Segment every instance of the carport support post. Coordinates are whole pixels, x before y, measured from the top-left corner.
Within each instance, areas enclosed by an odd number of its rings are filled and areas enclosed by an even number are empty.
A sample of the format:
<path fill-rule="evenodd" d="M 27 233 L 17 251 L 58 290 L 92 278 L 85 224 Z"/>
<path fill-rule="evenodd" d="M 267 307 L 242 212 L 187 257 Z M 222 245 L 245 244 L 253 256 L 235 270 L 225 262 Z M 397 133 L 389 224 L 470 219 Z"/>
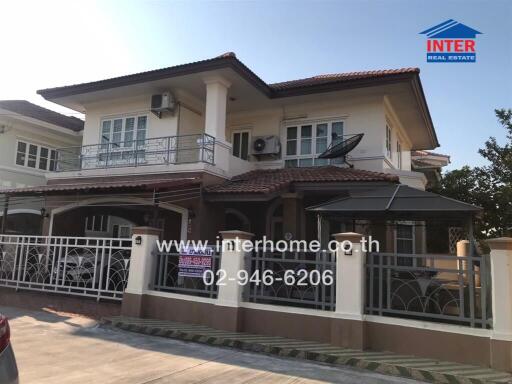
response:
<path fill-rule="evenodd" d="M 7 221 L 9 202 L 9 196 L 7 195 L 5 195 L 2 220 L 1 233 L 4 234 L 7 228 Z"/>
<path fill-rule="evenodd" d="M 155 262 L 156 258 L 154 254 L 161 229 L 150 227 L 134 227 L 132 231 L 132 245 L 128 281 L 123 297 L 121 312 L 123 316 L 138 317 L 142 317 L 143 309 L 143 295 L 148 289 L 154 275 Z"/>
<path fill-rule="evenodd" d="M 491 250 L 490 254 L 491 266 L 492 293 L 493 327 L 490 346 L 491 348 L 491 366 L 497 370 L 512 371 L 512 238 L 508 237 L 503 237 L 489 240 L 487 242 Z"/>
<path fill-rule="evenodd" d="M 337 243 L 336 256 L 336 306 L 334 315 L 331 324 L 331 340 L 332 344 L 346 348 L 365 349 L 364 321 L 363 323 L 364 306 L 365 262 L 367 245 L 363 248 L 362 244 L 363 235 L 352 232 L 332 234 Z M 347 251 L 349 242 L 353 245 L 351 251 Z"/>
<path fill-rule="evenodd" d="M 224 281 L 224 285 L 219 285 L 218 296 L 212 319 L 212 326 L 215 328 L 230 331 L 236 331 L 240 330 L 240 305 L 244 286 L 238 284 L 237 273 L 241 270 L 247 270 L 248 266 L 245 260 L 250 256 L 250 252 L 244 252 L 243 242 L 248 242 L 253 238 L 254 234 L 236 230 L 231 231 L 221 231 L 222 240 L 222 244 L 220 264 L 220 269 L 224 271 L 226 275 Z"/>

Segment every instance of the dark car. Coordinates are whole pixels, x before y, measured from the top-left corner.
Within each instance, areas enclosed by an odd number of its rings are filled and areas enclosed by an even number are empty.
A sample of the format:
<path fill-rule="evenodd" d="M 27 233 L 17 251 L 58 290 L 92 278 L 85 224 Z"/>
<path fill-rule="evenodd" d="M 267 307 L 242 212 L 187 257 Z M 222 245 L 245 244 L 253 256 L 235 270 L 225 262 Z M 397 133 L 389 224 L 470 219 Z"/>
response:
<path fill-rule="evenodd" d="M 14 354 L 10 340 L 10 330 L 8 320 L 4 315 L 0 314 L 0 383 L 5 384 L 18 384 L 18 371 L 16 362 Z"/>

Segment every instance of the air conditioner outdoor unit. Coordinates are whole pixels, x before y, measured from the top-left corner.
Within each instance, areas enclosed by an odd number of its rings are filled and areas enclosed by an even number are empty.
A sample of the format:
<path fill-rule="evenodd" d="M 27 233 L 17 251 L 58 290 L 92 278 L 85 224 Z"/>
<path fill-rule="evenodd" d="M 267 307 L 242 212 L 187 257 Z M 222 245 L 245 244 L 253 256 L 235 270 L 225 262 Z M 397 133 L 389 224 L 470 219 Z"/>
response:
<path fill-rule="evenodd" d="M 271 136 L 258 136 L 253 138 L 252 145 L 252 149 L 251 154 L 257 156 L 267 155 L 276 156 L 280 154 L 281 147 L 278 136 L 273 135 Z"/>
<path fill-rule="evenodd" d="M 175 108 L 176 104 L 173 94 L 170 92 L 165 92 L 160 94 L 155 94 L 151 96 L 151 111 L 159 117 L 161 117 L 162 112 L 169 112 L 173 113 Z"/>

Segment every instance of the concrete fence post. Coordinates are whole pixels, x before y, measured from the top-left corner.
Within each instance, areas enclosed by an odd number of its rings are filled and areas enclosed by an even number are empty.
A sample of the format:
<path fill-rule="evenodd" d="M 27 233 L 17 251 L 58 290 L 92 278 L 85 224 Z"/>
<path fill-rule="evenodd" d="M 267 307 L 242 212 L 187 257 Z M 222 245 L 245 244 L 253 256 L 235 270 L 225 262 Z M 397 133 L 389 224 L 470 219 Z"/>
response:
<path fill-rule="evenodd" d="M 488 240 L 487 243 L 491 249 L 490 256 L 491 263 L 492 293 L 493 329 L 491 339 L 491 364 L 493 368 L 509 371 L 512 371 L 512 238 L 508 237 L 504 237 Z"/>
<path fill-rule="evenodd" d="M 362 246 L 362 241 L 363 235 L 351 232 L 333 234 L 334 239 L 338 242 L 336 253 L 336 307 L 331 329 L 331 339 L 333 344 L 349 348 L 364 349 L 365 343 L 363 318 L 364 312 L 365 288 L 365 263 L 366 253 Z M 347 250 L 349 242 L 352 246 L 351 252 Z"/>
<path fill-rule="evenodd" d="M 470 252 L 469 241 L 467 240 L 461 240 L 456 243 L 456 253 L 457 257 L 468 257 Z M 458 270 L 462 272 L 464 280 L 466 281 L 468 276 L 468 263 L 466 259 L 461 259 L 463 260 L 458 260 L 457 265 Z"/>
<path fill-rule="evenodd" d="M 253 238 L 254 234 L 236 230 L 230 231 L 221 231 L 222 241 L 223 247 L 220 262 L 220 270 L 224 270 L 226 278 L 218 288 L 218 295 L 213 318 L 212 319 L 212 327 L 229 331 L 238 331 L 240 314 L 239 308 L 242 297 L 244 286 L 238 284 L 237 273 L 241 270 L 247 270 L 246 259 L 250 254 L 242 249 L 244 241 L 249 241 Z M 232 248 L 226 246 L 227 242 L 231 242 Z"/>
<path fill-rule="evenodd" d="M 156 249 L 156 242 L 161 232 L 161 229 L 149 227 L 134 227 L 132 231 L 132 246 L 129 269 L 128 282 L 123 297 L 121 313 L 125 316 L 138 317 L 142 316 L 143 295 L 151 283 L 154 275 L 154 260 L 156 259 L 153 253 Z"/>

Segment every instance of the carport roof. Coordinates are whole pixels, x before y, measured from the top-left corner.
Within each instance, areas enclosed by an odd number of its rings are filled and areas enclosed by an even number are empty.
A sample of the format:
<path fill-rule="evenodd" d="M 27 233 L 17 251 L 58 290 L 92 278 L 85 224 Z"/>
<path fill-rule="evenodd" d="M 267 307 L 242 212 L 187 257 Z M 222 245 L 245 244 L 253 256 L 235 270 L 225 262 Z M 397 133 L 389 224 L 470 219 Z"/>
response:
<path fill-rule="evenodd" d="M 365 191 L 354 191 L 348 196 L 333 200 L 311 207 L 307 208 L 307 210 L 320 213 L 353 212 L 400 212 L 404 213 L 409 212 L 458 212 L 475 213 L 480 212 L 483 208 L 470 204 L 466 203 L 437 194 L 409 187 L 405 185 L 400 184 L 395 186 L 387 186 Z"/>
<path fill-rule="evenodd" d="M 200 184 L 200 179 L 196 178 L 174 178 L 176 179 L 158 180 L 142 180 L 130 182 L 131 181 L 103 182 L 75 182 L 67 184 L 63 183 L 31 187 L 8 189 L 0 190 L 0 194 L 12 196 L 27 196 L 43 194 L 53 194 L 82 191 L 82 192 L 93 191 L 126 190 L 131 190 L 135 189 L 142 190 L 150 190 L 174 187 L 190 186 Z"/>

